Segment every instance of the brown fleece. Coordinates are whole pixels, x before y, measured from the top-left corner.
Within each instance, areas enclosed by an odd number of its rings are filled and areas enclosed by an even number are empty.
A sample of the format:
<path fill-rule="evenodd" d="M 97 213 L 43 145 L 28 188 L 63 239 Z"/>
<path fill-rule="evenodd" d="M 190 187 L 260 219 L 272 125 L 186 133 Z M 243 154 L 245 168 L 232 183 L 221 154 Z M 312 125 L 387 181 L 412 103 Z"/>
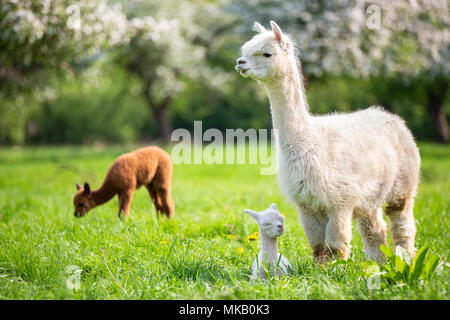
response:
<path fill-rule="evenodd" d="M 326 266 L 328 262 L 338 258 L 342 259 L 347 260 L 348 256 L 348 251 L 347 247 L 339 248 L 329 248 L 321 244 L 319 244 L 313 247 L 313 256 L 315 261 L 322 264 Z"/>
<path fill-rule="evenodd" d="M 124 214 L 128 216 L 131 203 L 134 191 L 144 185 L 147 189 L 152 199 L 157 211 L 162 213 L 169 217 L 174 213 L 174 203 L 171 196 L 171 181 L 173 166 L 169 154 L 160 148 L 155 146 L 141 148 L 132 152 L 124 154 L 118 157 L 111 166 L 101 187 L 97 190 L 91 191 L 89 184 L 85 183 L 84 187 L 77 184 L 78 191 L 74 197 L 75 217 L 83 216 L 91 209 L 108 201 L 117 194 L 119 199 L 119 215 Z"/>

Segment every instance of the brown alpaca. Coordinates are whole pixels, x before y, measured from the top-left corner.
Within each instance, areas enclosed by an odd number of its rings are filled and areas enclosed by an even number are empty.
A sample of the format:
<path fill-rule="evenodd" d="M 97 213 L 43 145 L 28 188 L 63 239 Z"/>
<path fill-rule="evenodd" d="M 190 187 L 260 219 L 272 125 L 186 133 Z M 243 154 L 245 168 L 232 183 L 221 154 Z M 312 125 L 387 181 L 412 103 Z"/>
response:
<path fill-rule="evenodd" d="M 91 191 L 89 184 L 85 183 L 83 188 L 80 184 L 76 184 L 78 191 L 74 197 L 75 215 L 77 218 L 83 216 L 91 209 L 108 201 L 117 194 L 119 201 L 119 218 L 122 214 L 128 216 L 134 191 L 144 185 L 147 189 L 152 199 L 157 211 L 162 213 L 169 217 L 174 213 L 174 204 L 171 195 L 172 162 L 168 153 L 158 147 L 152 146 L 141 148 L 132 152 L 121 155 L 114 162 L 109 169 L 102 186 L 97 190 Z"/>

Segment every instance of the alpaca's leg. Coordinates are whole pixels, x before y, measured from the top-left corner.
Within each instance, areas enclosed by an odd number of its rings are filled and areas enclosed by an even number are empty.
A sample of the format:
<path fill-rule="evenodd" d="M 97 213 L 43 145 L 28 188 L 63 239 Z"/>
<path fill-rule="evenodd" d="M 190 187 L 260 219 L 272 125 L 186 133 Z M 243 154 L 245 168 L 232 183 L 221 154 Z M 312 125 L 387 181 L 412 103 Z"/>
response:
<path fill-rule="evenodd" d="M 123 202 L 124 192 L 119 192 L 118 195 L 119 210 L 118 211 L 118 217 L 121 218 L 124 213 L 122 207 L 123 209 Z"/>
<path fill-rule="evenodd" d="M 169 217 L 173 214 L 174 210 L 174 203 L 170 193 L 170 189 L 167 188 L 167 186 L 158 186 L 153 183 L 147 186 L 147 187 L 154 204 L 157 211 L 162 213 Z"/>
<path fill-rule="evenodd" d="M 171 196 L 170 189 L 165 186 L 163 187 L 155 187 L 155 190 L 161 202 L 161 204 L 159 210 L 168 217 L 169 217 L 173 214 L 174 210 L 174 204 L 173 200 Z"/>
<path fill-rule="evenodd" d="M 386 214 L 390 220 L 390 229 L 395 248 L 397 245 L 405 248 L 412 257 L 415 255 L 415 249 L 414 244 L 416 232 L 415 220 L 414 219 L 413 210 L 414 200 L 412 196 L 407 199 L 394 202 L 390 202 L 386 208 Z"/>
<path fill-rule="evenodd" d="M 119 217 L 123 214 L 124 214 L 126 218 L 129 214 L 129 212 L 134 191 L 130 189 L 129 190 L 125 190 L 119 193 Z"/>
<path fill-rule="evenodd" d="M 162 206 L 162 202 L 159 196 L 159 195 L 154 188 L 152 184 L 148 184 L 150 185 L 146 185 L 146 187 L 148 191 L 153 202 L 155 208 L 158 214 L 161 210 Z"/>
<path fill-rule="evenodd" d="M 353 210 L 344 210 L 329 215 L 329 219 L 326 228 L 326 245 L 327 253 L 329 257 L 334 258 L 338 257 L 343 259 L 347 259 L 348 255 L 348 248 L 346 244 L 350 242 L 352 237 L 352 214 Z"/>
<path fill-rule="evenodd" d="M 371 214 L 369 213 L 358 218 L 358 226 L 361 236 L 363 240 L 365 252 L 368 258 L 377 262 L 382 262 L 386 259 L 383 254 L 380 250 L 380 244 L 386 245 L 386 224 L 383 218 L 382 212 L 381 208 L 373 211 Z"/>
<path fill-rule="evenodd" d="M 316 261 L 322 262 L 326 254 L 325 247 L 326 249 L 325 240 L 325 235 L 326 231 L 327 219 L 321 218 L 311 215 L 306 214 L 299 208 L 298 210 L 300 219 L 303 226 L 303 229 L 313 253 L 313 256 Z"/>
<path fill-rule="evenodd" d="M 157 199 L 157 201 L 154 201 L 156 209 L 162 213 L 169 217 L 174 213 L 175 206 L 171 194 L 171 176 L 172 174 L 171 167 L 169 168 L 163 167 L 165 168 L 158 168 L 158 169 L 150 185 L 151 193 L 153 199 Z"/>

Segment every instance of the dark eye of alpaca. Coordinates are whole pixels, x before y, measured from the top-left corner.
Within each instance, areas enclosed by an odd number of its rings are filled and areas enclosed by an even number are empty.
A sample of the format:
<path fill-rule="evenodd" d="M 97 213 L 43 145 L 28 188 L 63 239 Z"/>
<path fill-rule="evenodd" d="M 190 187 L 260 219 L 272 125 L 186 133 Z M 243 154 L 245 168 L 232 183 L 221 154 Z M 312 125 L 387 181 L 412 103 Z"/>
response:
<path fill-rule="evenodd" d="M 78 205 L 79 207 L 83 207 L 84 205 L 84 203 L 79 203 Z"/>
<path fill-rule="evenodd" d="M 267 58 L 271 57 L 273 55 L 269 53 L 264 53 L 263 56 Z"/>

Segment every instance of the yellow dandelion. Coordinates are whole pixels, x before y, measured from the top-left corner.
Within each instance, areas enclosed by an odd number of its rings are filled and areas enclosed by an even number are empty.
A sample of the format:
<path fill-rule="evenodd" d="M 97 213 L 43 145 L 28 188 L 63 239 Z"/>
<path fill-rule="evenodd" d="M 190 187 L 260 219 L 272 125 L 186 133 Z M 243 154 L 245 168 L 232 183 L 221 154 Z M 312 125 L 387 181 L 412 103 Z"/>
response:
<path fill-rule="evenodd" d="M 165 241 L 160 241 L 160 244 L 167 244 L 169 242 Z"/>
<path fill-rule="evenodd" d="M 251 241 L 259 239 L 259 232 L 254 232 L 254 233 L 248 236 L 247 239 L 249 241 Z"/>
<path fill-rule="evenodd" d="M 238 253 L 241 254 L 245 251 L 244 250 L 242 247 L 239 247 L 237 250 Z"/>

